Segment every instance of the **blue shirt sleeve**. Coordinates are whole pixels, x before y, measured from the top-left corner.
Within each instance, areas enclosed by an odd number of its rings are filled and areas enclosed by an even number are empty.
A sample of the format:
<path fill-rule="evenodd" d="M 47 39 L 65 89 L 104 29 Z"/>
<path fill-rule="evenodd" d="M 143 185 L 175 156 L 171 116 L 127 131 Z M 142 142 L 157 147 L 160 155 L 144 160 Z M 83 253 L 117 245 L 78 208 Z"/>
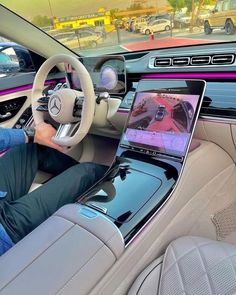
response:
<path fill-rule="evenodd" d="M 10 249 L 14 244 L 9 236 L 5 230 L 1 223 L 0 224 L 0 256 Z"/>
<path fill-rule="evenodd" d="M 1 128 L 0 129 L 0 152 L 1 152 L 11 147 L 25 143 L 25 135 L 23 130 L 21 129 L 20 129 Z"/>

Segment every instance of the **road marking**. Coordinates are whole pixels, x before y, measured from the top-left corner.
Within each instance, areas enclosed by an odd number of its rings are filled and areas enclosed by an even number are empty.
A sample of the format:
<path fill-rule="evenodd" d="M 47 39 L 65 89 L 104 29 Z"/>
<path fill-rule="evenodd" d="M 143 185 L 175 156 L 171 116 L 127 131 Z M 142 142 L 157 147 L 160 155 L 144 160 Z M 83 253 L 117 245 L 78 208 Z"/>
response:
<path fill-rule="evenodd" d="M 133 51 L 131 50 L 124 45 L 119 45 L 121 48 L 129 52 Z M 135 44 L 135 43 L 134 42 L 134 44 Z"/>

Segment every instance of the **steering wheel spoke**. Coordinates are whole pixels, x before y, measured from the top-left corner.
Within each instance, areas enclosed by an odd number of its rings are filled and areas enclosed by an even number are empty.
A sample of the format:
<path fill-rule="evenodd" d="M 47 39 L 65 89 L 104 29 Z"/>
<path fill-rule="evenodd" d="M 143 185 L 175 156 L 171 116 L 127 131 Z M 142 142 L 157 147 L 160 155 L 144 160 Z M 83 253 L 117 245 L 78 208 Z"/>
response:
<path fill-rule="evenodd" d="M 60 124 L 59 129 L 58 127 L 57 132 L 54 138 L 55 139 L 57 140 L 67 136 L 72 136 L 73 132 L 75 129 L 77 125 L 78 124 Z"/>

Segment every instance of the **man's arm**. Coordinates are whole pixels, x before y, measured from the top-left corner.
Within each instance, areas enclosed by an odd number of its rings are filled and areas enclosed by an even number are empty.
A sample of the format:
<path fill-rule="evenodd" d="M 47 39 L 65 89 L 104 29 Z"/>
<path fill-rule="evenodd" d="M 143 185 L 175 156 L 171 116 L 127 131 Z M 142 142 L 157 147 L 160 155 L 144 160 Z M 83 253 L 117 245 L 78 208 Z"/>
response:
<path fill-rule="evenodd" d="M 11 147 L 25 143 L 25 135 L 23 130 L 21 129 L 20 129 L 1 128 L 0 129 L 0 152 L 6 150 Z"/>
<path fill-rule="evenodd" d="M 0 152 L 4 151 L 14 146 L 26 143 L 28 140 L 26 135 L 23 129 L 0 128 Z M 56 149 L 62 152 L 64 151 L 63 147 L 60 146 L 52 142 L 52 137 L 56 135 L 56 130 L 49 124 L 43 122 L 43 123 L 38 124 L 35 128 L 35 133 L 34 142 L 43 145 Z"/>

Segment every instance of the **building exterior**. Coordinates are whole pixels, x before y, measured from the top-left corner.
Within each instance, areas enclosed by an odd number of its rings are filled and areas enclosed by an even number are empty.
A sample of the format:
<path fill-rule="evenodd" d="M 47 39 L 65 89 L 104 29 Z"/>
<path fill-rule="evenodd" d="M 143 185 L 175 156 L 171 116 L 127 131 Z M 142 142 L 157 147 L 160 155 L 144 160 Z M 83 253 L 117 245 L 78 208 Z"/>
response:
<path fill-rule="evenodd" d="M 55 17 L 53 21 L 54 29 L 60 30 L 63 29 L 76 29 L 81 27 L 90 26 L 96 26 L 104 27 L 106 31 L 110 31 L 113 28 L 111 15 L 109 11 L 105 11 L 104 9 L 100 9 L 97 13 L 90 14 L 78 16 L 61 17 L 59 18 Z"/>

